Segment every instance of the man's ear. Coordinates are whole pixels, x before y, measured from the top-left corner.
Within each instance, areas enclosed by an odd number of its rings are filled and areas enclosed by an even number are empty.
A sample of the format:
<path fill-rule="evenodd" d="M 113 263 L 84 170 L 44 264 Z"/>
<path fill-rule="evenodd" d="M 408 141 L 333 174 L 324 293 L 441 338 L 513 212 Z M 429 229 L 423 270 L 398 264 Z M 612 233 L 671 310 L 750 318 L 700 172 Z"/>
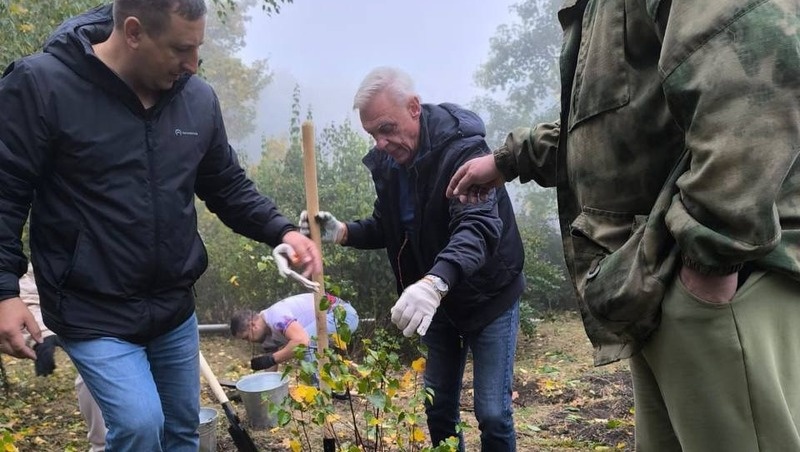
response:
<path fill-rule="evenodd" d="M 415 95 L 409 99 L 407 107 L 412 118 L 415 119 L 419 118 L 421 110 L 421 104 L 419 96 Z"/>
<path fill-rule="evenodd" d="M 129 47 L 135 49 L 139 47 L 145 34 L 144 28 L 138 18 L 131 16 L 126 18 L 123 24 L 123 29 L 125 40 Z"/>

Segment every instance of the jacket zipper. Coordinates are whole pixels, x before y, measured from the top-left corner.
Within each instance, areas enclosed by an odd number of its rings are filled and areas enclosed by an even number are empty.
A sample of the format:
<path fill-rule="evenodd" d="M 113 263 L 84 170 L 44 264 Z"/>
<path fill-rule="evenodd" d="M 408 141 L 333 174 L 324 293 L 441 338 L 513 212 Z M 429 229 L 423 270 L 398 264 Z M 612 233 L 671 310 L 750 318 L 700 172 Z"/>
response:
<path fill-rule="evenodd" d="M 419 168 L 415 165 L 412 169 L 412 178 L 410 186 L 413 191 L 412 195 L 414 200 L 414 231 L 415 233 L 412 238 L 412 251 L 414 260 L 419 271 L 423 274 L 430 269 L 425 268 L 420 248 L 422 229 L 423 211 L 420 200 L 418 183 L 419 179 Z"/>
<path fill-rule="evenodd" d="M 150 193 L 152 205 L 152 212 L 154 233 L 154 237 L 152 261 L 150 280 L 147 291 L 150 296 L 156 283 L 158 272 L 160 232 L 158 221 L 157 194 L 156 183 L 155 158 L 153 154 L 155 148 L 153 128 L 153 122 L 151 118 L 146 118 L 146 134 L 147 152 Z"/>
<path fill-rule="evenodd" d="M 402 291 L 406 290 L 405 289 L 405 284 L 404 284 L 401 261 L 402 254 L 408 241 L 408 233 L 404 231 L 404 238 L 402 243 L 398 251 L 396 259 L 396 263 L 398 271 L 398 280 L 400 284 Z"/>

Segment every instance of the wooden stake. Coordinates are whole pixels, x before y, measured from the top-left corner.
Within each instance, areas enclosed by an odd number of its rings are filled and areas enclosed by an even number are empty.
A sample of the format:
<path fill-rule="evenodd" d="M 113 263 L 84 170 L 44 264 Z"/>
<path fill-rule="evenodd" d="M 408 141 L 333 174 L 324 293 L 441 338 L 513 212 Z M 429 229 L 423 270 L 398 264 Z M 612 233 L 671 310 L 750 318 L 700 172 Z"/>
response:
<path fill-rule="evenodd" d="M 314 219 L 319 211 L 319 199 L 317 185 L 316 160 L 314 128 L 312 121 L 306 121 L 301 125 L 302 135 L 303 161 L 307 212 L 311 239 L 321 252 L 321 234 L 320 227 Z M 317 339 L 317 357 L 318 371 L 320 376 L 325 362 L 324 350 L 328 348 L 327 317 L 327 310 L 319 310 L 321 298 L 325 293 L 324 278 L 324 271 L 319 274 L 312 276 L 312 280 L 319 283 L 320 289 L 314 296 Z M 323 445 L 323 451 L 333 451 L 335 447 L 333 429 L 329 422 L 325 422 Z M 319 382 L 321 389 L 327 385 L 320 378 Z"/>

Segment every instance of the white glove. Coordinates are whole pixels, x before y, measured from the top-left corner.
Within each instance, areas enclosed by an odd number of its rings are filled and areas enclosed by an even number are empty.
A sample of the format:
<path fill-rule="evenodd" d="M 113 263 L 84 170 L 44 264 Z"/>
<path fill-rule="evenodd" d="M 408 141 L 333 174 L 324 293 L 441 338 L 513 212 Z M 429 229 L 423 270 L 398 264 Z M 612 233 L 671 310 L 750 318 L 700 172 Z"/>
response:
<path fill-rule="evenodd" d="M 337 220 L 330 212 L 324 211 L 319 211 L 316 215 L 316 220 L 321 229 L 321 240 L 325 243 L 332 243 L 341 244 L 344 240 L 346 236 L 347 228 L 345 224 Z M 307 211 L 303 210 L 300 215 L 299 227 L 302 234 L 310 237 L 310 231 Z"/>
<path fill-rule="evenodd" d="M 319 292 L 319 283 L 309 280 L 293 270 L 290 267 L 287 257 L 291 259 L 296 259 L 296 254 L 293 248 L 289 244 L 283 243 L 274 248 L 272 254 L 273 257 L 280 275 L 285 278 L 290 277 L 294 279 L 307 288 L 315 292 Z"/>
<path fill-rule="evenodd" d="M 406 338 L 412 336 L 415 330 L 420 336 L 424 336 L 441 301 L 441 297 L 438 291 L 434 287 L 432 282 L 426 279 L 421 279 L 404 290 L 400 297 L 391 310 L 392 316 L 391 320 L 398 328 L 403 330 L 403 334 Z"/>

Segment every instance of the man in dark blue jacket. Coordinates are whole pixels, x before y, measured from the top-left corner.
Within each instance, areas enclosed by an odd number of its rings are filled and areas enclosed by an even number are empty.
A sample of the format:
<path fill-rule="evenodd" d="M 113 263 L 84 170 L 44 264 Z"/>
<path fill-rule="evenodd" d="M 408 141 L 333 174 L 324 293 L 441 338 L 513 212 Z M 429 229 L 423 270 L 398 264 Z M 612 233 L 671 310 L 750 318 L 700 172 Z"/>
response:
<path fill-rule="evenodd" d="M 30 211 L 31 252 L 45 325 L 57 334 L 100 407 L 108 427 L 107 448 L 116 451 L 196 451 L 198 447 L 199 399 L 198 335 L 192 286 L 207 266 L 207 254 L 197 231 L 195 194 L 234 231 L 272 246 L 288 243 L 308 274 L 322 270 L 319 250 L 282 215 L 271 200 L 259 194 L 238 163 L 228 143 L 217 97 L 206 83 L 194 75 L 199 65 L 198 50 L 204 37 L 206 7 L 203 0 L 116 0 L 112 6 L 99 7 L 64 23 L 48 40 L 43 52 L 12 63 L 0 81 L 0 343 L 0 351 L 20 357 L 35 357 L 21 338 L 24 327 L 39 341 L 39 330 L 19 297 L 18 279 L 28 267 L 19 236 Z"/>
<path fill-rule="evenodd" d="M 410 77 L 398 69 L 382 67 L 374 70 L 364 79 L 355 97 L 354 107 L 359 110 L 362 126 L 375 139 L 376 145 L 362 160 L 372 173 L 377 196 L 372 217 L 345 224 L 326 212 L 321 212 L 317 219 L 323 229 L 323 240 L 361 249 L 386 248 L 396 279 L 399 298 L 392 310 L 392 321 L 408 336 L 418 333 L 429 350 L 424 384 L 434 391 L 433 402 L 426 407 L 429 430 L 434 444 L 456 434 L 461 384 L 468 349 L 473 352 L 475 411 L 481 433 L 482 451 L 515 451 L 515 438 L 511 402 L 514 357 L 519 317 L 519 299 L 523 289 L 523 248 L 509 196 L 503 187 L 493 192 L 484 203 L 468 205 L 444 197 L 447 184 L 457 168 L 466 161 L 490 152 L 484 140 L 485 128 L 478 115 L 452 104 L 421 104 Z M 301 230 L 307 229 L 305 215 L 301 220 Z"/>

